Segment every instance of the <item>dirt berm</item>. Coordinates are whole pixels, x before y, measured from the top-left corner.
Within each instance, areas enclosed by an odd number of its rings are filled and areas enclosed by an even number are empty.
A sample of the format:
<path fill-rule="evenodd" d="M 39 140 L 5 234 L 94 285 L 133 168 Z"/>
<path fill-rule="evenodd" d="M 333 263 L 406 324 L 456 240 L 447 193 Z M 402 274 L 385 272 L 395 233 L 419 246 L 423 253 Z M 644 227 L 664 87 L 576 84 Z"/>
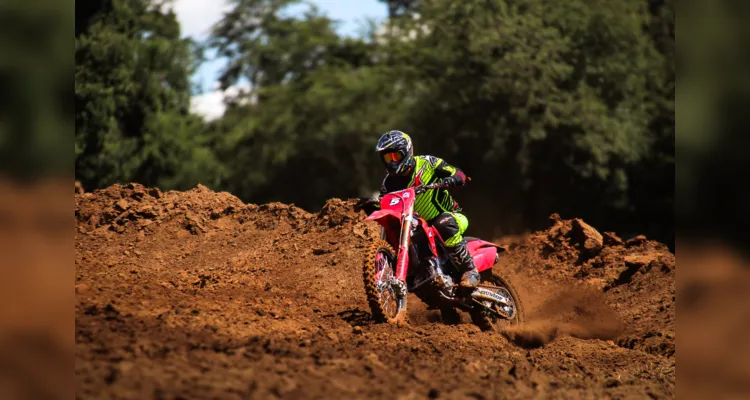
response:
<path fill-rule="evenodd" d="M 514 280 L 527 306 L 529 324 L 506 334 L 482 332 L 467 321 L 454 327 L 443 324 L 435 313 L 424 308 L 416 298 L 411 298 L 409 326 L 393 326 L 371 322 L 361 279 L 361 263 L 366 244 L 378 231 L 363 224 L 364 213 L 355 212 L 350 201 L 331 199 L 317 215 L 286 204 L 247 205 L 228 193 L 216 193 L 202 186 L 186 192 L 165 192 L 132 184 L 75 195 L 76 345 L 76 398 L 186 399 L 237 398 L 331 399 L 336 398 L 460 399 L 595 398 L 672 398 L 675 392 L 675 256 L 662 244 L 639 237 L 624 242 L 612 233 L 600 233 L 579 219 L 568 220 L 552 215 L 548 229 L 514 240 L 498 268 Z"/>

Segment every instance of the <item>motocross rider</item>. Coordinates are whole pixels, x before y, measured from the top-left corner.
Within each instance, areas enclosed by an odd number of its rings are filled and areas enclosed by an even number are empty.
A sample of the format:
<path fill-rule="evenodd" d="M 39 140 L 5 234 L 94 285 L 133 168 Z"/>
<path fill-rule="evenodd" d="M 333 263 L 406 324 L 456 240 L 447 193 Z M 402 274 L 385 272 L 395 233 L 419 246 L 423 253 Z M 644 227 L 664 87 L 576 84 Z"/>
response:
<path fill-rule="evenodd" d="M 376 150 L 387 171 L 380 189 L 380 195 L 410 187 L 438 183 L 441 188 L 428 190 L 416 196 L 414 210 L 431 225 L 435 227 L 443 240 L 451 260 L 463 270 L 460 286 L 466 288 L 473 288 L 480 282 L 480 276 L 467 247 L 467 243 L 463 235 L 468 226 L 468 220 L 446 189 L 465 185 L 466 177 L 462 171 L 437 157 L 426 155 L 414 156 L 411 138 L 406 134 L 397 130 L 392 130 L 382 135 L 376 145 Z M 374 204 L 377 208 L 380 204 Z"/>

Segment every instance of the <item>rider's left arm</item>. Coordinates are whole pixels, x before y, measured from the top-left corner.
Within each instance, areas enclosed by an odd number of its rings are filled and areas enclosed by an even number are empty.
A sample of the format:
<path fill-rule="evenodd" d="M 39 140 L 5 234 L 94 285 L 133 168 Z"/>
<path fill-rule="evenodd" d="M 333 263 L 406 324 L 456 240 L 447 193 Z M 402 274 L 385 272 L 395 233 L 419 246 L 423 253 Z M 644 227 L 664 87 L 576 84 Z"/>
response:
<path fill-rule="evenodd" d="M 458 168 L 449 164 L 441 159 L 437 159 L 435 170 L 435 175 L 440 179 L 441 186 L 450 187 L 458 187 L 463 186 L 466 182 L 466 175 Z"/>

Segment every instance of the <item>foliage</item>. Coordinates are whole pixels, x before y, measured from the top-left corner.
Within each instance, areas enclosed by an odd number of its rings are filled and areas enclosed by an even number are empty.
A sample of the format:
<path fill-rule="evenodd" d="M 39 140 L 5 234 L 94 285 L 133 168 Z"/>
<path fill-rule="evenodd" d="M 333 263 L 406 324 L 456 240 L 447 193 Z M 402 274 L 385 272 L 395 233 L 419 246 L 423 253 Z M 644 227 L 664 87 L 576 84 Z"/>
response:
<path fill-rule="evenodd" d="M 293 0 L 236 0 L 205 45 L 229 61 L 219 78 L 222 87 L 250 87 L 227 100 L 227 112 L 219 120 L 202 123 L 187 113 L 188 96 L 187 77 L 191 68 L 190 43 L 179 40 L 173 14 L 159 12 L 143 0 L 137 3 L 150 13 L 135 12 L 135 5 L 104 12 L 77 37 L 77 116 L 77 175 L 95 186 L 123 178 L 176 187 L 202 182 L 254 202 L 280 200 L 316 209 L 328 198 L 368 195 L 377 189 L 384 173 L 372 148 L 379 135 L 389 129 L 401 129 L 415 137 L 416 152 L 437 155 L 467 171 L 474 181 L 457 195 L 481 235 L 500 225 L 505 232 L 538 227 L 552 211 L 585 218 L 605 229 L 649 232 L 668 242 L 673 236 L 672 210 L 674 195 L 674 26 L 672 2 L 636 0 L 606 1 L 478 0 L 383 1 L 389 8 L 389 20 L 357 40 L 337 35 L 332 21 L 312 6 L 299 18 L 284 13 Z M 145 53 L 154 61 L 143 62 Z"/>
<path fill-rule="evenodd" d="M 557 2 L 525 1 L 472 1 L 460 3 L 438 0 L 420 3 L 419 19 L 400 19 L 402 32 L 418 24 L 427 32 L 406 43 L 409 62 L 420 66 L 425 89 L 418 107 L 410 114 L 421 143 L 435 136 L 447 139 L 430 142 L 429 151 L 444 154 L 466 168 L 487 188 L 479 196 L 512 196 L 514 204 L 524 204 L 525 224 L 530 220 L 540 223 L 553 211 L 586 216 L 602 227 L 630 219 L 634 205 L 629 197 L 630 170 L 647 158 L 656 138 L 649 125 L 660 116 L 663 93 L 654 93 L 652 88 L 662 84 L 664 58 L 643 28 L 651 19 L 640 1 L 606 2 L 576 1 Z M 671 187 L 664 187 L 664 196 L 672 197 Z"/>
<path fill-rule="evenodd" d="M 192 186 L 198 180 L 215 181 L 212 173 L 217 169 L 211 150 L 203 147 L 205 140 L 201 119 L 189 113 L 190 95 L 189 76 L 192 69 L 192 50 L 190 41 L 180 39 L 179 24 L 171 11 L 165 11 L 164 4 L 140 0 L 102 0 L 88 3 L 77 9 L 75 114 L 76 136 L 76 175 L 86 187 L 102 187 L 116 182 L 133 181 L 178 188 Z"/>

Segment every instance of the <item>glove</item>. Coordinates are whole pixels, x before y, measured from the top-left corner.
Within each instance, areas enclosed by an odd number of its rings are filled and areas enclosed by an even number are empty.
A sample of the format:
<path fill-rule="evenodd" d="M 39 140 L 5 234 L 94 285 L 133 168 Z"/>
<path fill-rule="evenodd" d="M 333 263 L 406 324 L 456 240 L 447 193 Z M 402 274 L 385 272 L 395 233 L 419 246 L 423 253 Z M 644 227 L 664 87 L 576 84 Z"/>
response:
<path fill-rule="evenodd" d="M 444 178 L 438 181 L 439 186 L 445 188 L 460 186 L 464 183 L 463 179 L 457 174 L 452 176 Z"/>

